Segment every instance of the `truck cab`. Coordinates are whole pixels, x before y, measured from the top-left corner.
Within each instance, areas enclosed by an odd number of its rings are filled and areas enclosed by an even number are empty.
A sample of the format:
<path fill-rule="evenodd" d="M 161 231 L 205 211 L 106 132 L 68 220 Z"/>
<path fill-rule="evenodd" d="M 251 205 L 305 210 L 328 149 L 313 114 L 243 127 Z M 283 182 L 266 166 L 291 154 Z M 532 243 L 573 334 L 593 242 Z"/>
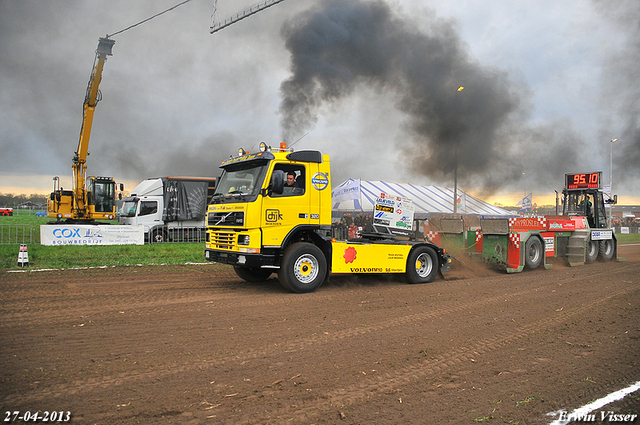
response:
<path fill-rule="evenodd" d="M 603 193 L 596 189 L 585 189 L 581 190 L 564 191 L 564 198 L 563 215 L 572 216 L 582 216 L 586 217 L 590 228 L 606 228 L 608 224 L 607 221 L 607 215 Z"/>
<path fill-rule="evenodd" d="M 208 260 L 231 264 L 245 268 L 260 275 L 269 274 L 280 266 L 282 249 L 291 243 L 312 240 L 320 246 L 328 245 L 331 226 L 331 194 L 329 174 L 329 157 L 317 151 L 270 151 L 264 150 L 258 153 L 242 155 L 223 162 L 221 166 L 223 172 L 208 209 L 207 220 L 207 238 L 205 254 Z"/>
<path fill-rule="evenodd" d="M 293 292 L 303 293 L 315 291 L 333 272 L 343 274 L 404 273 L 410 283 L 432 282 L 438 272 L 449 270 L 451 258 L 444 250 L 428 242 L 399 240 L 392 235 L 372 233 L 356 240 L 340 241 L 331 238 L 331 212 L 332 206 L 329 156 L 314 150 L 293 151 L 282 144 L 279 149 L 270 149 L 263 142 L 259 153 L 248 153 L 241 149 L 239 157 L 233 157 L 220 164 L 223 171 L 207 212 L 207 229 L 205 257 L 210 261 L 233 265 L 238 277 L 253 282 L 266 280 L 275 271 L 283 287 Z"/>

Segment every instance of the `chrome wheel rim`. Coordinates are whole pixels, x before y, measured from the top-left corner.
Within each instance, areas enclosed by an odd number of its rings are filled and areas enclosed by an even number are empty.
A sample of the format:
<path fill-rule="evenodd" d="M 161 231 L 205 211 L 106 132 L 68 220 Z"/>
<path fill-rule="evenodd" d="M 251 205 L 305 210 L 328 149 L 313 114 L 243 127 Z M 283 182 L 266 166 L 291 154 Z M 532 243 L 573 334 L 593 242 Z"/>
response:
<path fill-rule="evenodd" d="M 308 284 L 313 282 L 318 275 L 319 271 L 319 265 L 318 261 L 314 256 L 309 254 L 306 254 L 299 257 L 296 261 L 294 265 L 294 272 L 296 279 L 300 282 L 304 284 Z"/>

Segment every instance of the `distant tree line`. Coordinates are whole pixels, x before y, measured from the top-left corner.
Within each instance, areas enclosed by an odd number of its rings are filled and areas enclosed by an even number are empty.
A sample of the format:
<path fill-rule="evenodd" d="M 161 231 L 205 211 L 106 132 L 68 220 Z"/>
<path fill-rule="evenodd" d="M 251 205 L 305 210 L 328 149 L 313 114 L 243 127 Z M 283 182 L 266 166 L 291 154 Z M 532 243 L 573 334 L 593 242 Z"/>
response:
<path fill-rule="evenodd" d="M 24 194 L 18 194 L 18 195 L 9 193 L 9 194 L 0 193 L 0 206 L 7 207 L 12 207 L 16 208 L 21 205 L 30 205 L 34 207 L 39 206 L 46 206 L 47 200 L 47 195 L 33 194 L 28 195 Z"/>

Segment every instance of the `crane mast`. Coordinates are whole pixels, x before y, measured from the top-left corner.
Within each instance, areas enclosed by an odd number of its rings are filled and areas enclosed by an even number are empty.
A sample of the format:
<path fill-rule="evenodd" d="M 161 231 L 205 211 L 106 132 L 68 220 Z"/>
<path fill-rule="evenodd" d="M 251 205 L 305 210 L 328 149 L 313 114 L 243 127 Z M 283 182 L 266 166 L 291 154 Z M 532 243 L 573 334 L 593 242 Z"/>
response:
<path fill-rule="evenodd" d="M 217 13 L 217 0 L 214 0 L 214 3 L 212 17 L 212 22 L 210 28 L 210 33 L 212 34 L 225 28 L 241 20 L 279 3 L 285 0 L 268 0 L 261 2 L 246 9 L 221 21 L 215 22 L 216 21 L 215 17 Z"/>

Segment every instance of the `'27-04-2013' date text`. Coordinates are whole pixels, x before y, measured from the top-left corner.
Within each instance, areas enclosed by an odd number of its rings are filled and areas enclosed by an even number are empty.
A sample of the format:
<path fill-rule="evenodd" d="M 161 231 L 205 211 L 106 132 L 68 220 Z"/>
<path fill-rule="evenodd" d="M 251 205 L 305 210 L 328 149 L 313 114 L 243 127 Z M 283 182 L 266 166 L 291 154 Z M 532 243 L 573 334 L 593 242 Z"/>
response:
<path fill-rule="evenodd" d="M 33 412 L 25 411 L 27 412 L 13 411 L 5 411 L 4 422 L 13 422 L 17 421 L 32 422 L 68 422 L 71 418 L 71 412 L 67 411 L 55 411 Z"/>

